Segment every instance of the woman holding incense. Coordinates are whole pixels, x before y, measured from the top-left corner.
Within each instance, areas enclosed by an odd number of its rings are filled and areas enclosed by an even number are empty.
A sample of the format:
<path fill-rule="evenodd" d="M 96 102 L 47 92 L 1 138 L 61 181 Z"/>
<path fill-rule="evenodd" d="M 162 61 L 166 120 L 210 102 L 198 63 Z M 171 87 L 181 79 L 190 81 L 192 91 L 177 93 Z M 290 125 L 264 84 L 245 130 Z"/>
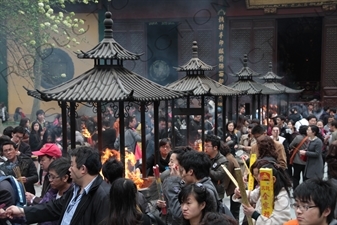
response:
<path fill-rule="evenodd" d="M 260 187 L 259 186 L 252 191 L 247 191 L 247 195 L 250 205 L 246 205 L 242 204 L 244 213 L 247 217 L 251 217 L 255 220 L 255 224 L 260 225 L 267 225 L 282 224 L 287 221 L 291 220 L 291 216 L 290 209 L 291 211 L 290 201 L 291 203 L 289 191 L 292 185 L 288 176 L 284 169 L 283 169 L 277 164 L 273 161 L 271 161 L 264 159 L 257 160 L 251 167 L 250 170 L 256 180 L 260 185 L 260 168 L 267 168 L 272 169 L 273 178 L 274 182 L 273 186 L 273 193 L 274 199 L 273 210 L 269 217 L 262 215 L 262 209 L 263 205 L 261 203 Z M 233 197 L 233 201 L 241 201 L 241 195 L 239 189 L 237 188 Z M 255 208 L 250 206 L 256 204 Z"/>

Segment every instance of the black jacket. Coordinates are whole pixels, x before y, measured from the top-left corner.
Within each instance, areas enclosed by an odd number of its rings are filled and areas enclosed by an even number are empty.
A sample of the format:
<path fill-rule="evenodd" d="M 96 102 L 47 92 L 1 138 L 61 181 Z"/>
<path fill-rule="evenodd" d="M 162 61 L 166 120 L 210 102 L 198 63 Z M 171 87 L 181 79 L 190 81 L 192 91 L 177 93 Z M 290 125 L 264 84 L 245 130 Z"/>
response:
<path fill-rule="evenodd" d="M 17 149 L 21 152 L 20 153 L 25 155 L 29 157 L 33 156 L 32 155 L 32 152 L 30 147 L 31 146 L 26 143 L 22 141 L 21 141 L 19 145 L 19 149 Z"/>
<path fill-rule="evenodd" d="M 20 168 L 21 176 L 23 176 L 27 178 L 27 182 L 24 184 L 26 191 L 35 194 L 35 190 L 34 185 L 38 180 L 38 176 L 36 167 L 32 159 L 23 154 L 21 154 L 17 156 L 17 163 L 14 164 L 8 161 L 4 162 L 0 167 L 0 171 L 1 170 L 7 175 L 11 175 L 15 177 L 17 177 L 16 176 L 13 170 L 14 167 L 17 166 Z"/>
<path fill-rule="evenodd" d="M 109 195 L 110 185 L 103 181 L 102 177 L 99 174 L 95 181 L 94 181 L 88 194 L 84 195 L 81 200 L 71 220 L 70 224 L 83 225 L 98 225 L 108 216 L 109 212 Z M 66 209 L 72 198 L 74 192 L 67 192 L 62 198 L 46 203 L 24 208 L 25 214 L 26 219 L 28 224 L 33 223 L 56 220 L 59 220 L 60 225 Z"/>
<path fill-rule="evenodd" d="M 35 132 L 31 132 L 29 136 L 29 143 L 31 151 L 36 151 L 40 150 L 43 145 L 40 134 Z"/>
<path fill-rule="evenodd" d="M 167 169 L 168 169 L 168 165 L 170 158 L 171 153 L 170 152 L 164 160 L 161 156 L 158 157 L 160 157 L 159 162 L 157 159 L 157 163 L 159 167 L 159 172 L 161 173 Z M 155 154 L 153 154 L 146 160 L 147 164 L 147 167 L 146 165 L 147 170 L 147 174 L 148 176 L 152 176 L 154 175 L 153 170 L 153 166 L 157 166 L 155 164 Z M 160 153 L 158 154 L 160 155 Z"/>
<path fill-rule="evenodd" d="M 212 160 L 211 158 L 212 166 L 210 172 L 210 176 L 211 180 L 215 187 L 217 191 L 220 198 L 221 199 L 225 198 L 224 197 L 225 189 L 224 183 L 227 175 L 223 168 L 220 166 L 223 165 L 228 166 L 228 161 L 226 157 L 224 156 L 219 152 Z"/>

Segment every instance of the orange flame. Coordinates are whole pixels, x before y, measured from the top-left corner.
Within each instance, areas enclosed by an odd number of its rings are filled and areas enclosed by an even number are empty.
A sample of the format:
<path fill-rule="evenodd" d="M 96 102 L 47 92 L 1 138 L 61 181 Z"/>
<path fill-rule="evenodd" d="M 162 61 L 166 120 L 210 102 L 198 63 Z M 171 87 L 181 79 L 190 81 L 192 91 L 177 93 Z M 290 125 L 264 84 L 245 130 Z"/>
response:
<path fill-rule="evenodd" d="M 138 189 L 143 187 L 144 181 L 141 177 L 141 173 L 139 169 L 135 169 L 136 159 L 135 155 L 131 152 L 125 151 L 125 177 L 126 178 L 133 180 L 136 185 Z M 112 149 L 106 148 L 101 157 L 101 160 L 102 164 L 106 161 L 111 158 L 116 158 L 117 160 L 121 160 L 120 153 L 121 152 Z"/>
<path fill-rule="evenodd" d="M 197 151 L 201 152 L 203 147 L 202 145 L 202 141 L 203 140 L 199 139 L 195 141 L 194 145 L 194 149 Z"/>
<path fill-rule="evenodd" d="M 90 138 L 91 136 L 91 135 L 87 128 L 82 128 L 82 135 L 86 138 Z"/>

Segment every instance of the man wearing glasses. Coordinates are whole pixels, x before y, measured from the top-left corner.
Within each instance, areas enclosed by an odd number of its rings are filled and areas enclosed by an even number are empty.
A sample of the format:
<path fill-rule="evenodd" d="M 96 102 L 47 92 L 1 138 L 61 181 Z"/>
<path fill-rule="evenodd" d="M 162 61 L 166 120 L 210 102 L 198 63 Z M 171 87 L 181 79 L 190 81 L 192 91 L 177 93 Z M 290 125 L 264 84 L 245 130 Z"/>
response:
<path fill-rule="evenodd" d="M 34 163 L 32 159 L 29 157 L 23 154 L 18 154 L 18 150 L 16 149 L 15 148 L 15 143 L 9 140 L 3 142 L 2 149 L 3 156 L 7 159 L 4 163 L 0 165 L 0 170 L 1 170 L 7 175 L 11 175 L 17 178 L 18 178 L 13 169 L 17 167 L 19 168 L 21 175 L 21 179 L 24 184 L 26 191 L 30 192 L 35 194 L 34 183 L 38 182 L 38 176 L 36 168 Z"/>
<path fill-rule="evenodd" d="M 30 146 L 24 142 L 22 140 L 25 134 L 25 130 L 23 127 L 19 126 L 18 126 L 16 127 L 15 127 L 12 133 L 12 139 L 11 139 L 15 144 L 15 148 L 19 151 L 16 153 L 20 154 L 24 154 L 29 157 L 31 157 L 32 153 Z"/>
<path fill-rule="evenodd" d="M 62 153 L 60 149 L 56 144 L 52 143 L 47 143 L 38 151 L 34 151 L 33 154 L 39 157 L 40 166 L 43 171 L 47 172 L 47 174 L 45 175 L 41 193 L 41 197 L 38 197 L 31 193 L 27 192 L 26 191 L 26 195 L 27 203 L 32 205 L 35 204 L 39 204 L 41 200 L 50 187 L 50 182 L 48 178 L 49 175 L 48 170 L 50 164 L 56 159 L 61 157 Z"/>
<path fill-rule="evenodd" d="M 337 225 L 337 220 L 334 219 L 334 212 L 336 204 L 337 195 L 337 191 L 335 186 L 329 181 L 325 181 L 320 179 L 309 179 L 304 182 L 297 187 L 294 191 L 293 195 L 295 202 L 291 205 L 294 209 L 296 214 L 296 219 L 284 223 L 284 225 Z"/>
<path fill-rule="evenodd" d="M 110 185 L 103 181 L 102 177 L 99 174 L 102 166 L 99 153 L 91 147 L 82 146 L 70 151 L 71 159 L 71 164 L 69 169 L 71 177 L 74 183 L 74 187 L 73 191 L 68 192 L 60 198 L 49 202 L 22 208 L 15 206 L 11 206 L 4 211 L 0 209 L 0 218 L 9 217 L 24 217 L 27 224 L 49 221 L 58 220 L 60 225 L 75 225 L 79 224 L 84 225 L 91 225 L 102 224 L 103 220 L 107 218 L 109 213 L 109 195 Z"/>

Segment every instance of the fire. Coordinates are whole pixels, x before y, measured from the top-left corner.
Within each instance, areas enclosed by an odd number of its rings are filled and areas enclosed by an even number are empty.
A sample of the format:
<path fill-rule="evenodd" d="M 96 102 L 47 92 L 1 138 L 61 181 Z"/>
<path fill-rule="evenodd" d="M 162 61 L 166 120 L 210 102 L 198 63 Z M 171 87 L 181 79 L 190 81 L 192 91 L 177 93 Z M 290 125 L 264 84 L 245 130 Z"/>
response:
<path fill-rule="evenodd" d="M 91 136 L 91 135 L 87 128 L 82 128 L 82 135 L 86 138 L 90 138 Z"/>
<path fill-rule="evenodd" d="M 133 180 L 136 185 L 138 189 L 141 188 L 143 188 L 144 181 L 141 177 L 141 173 L 139 169 L 135 169 L 136 159 L 135 155 L 131 152 L 125 151 L 125 178 L 127 178 Z M 101 157 L 101 160 L 102 164 L 107 160 L 113 157 L 117 159 L 118 160 L 120 160 L 120 152 L 115 150 L 110 149 L 106 148 Z"/>
<path fill-rule="evenodd" d="M 106 148 L 101 157 L 101 160 L 102 164 L 108 160 L 109 159 L 114 157 L 115 158 L 118 160 L 120 160 L 120 155 L 119 151 L 117 151 L 112 149 Z"/>
<path fill-rule="evenodd" d="M 201 139 L 199 139 L 195 141 L 194 145 L 194 149 L 197 151 L 201 152 L 203 148 L 202 144 L 203 144 Z"/>

